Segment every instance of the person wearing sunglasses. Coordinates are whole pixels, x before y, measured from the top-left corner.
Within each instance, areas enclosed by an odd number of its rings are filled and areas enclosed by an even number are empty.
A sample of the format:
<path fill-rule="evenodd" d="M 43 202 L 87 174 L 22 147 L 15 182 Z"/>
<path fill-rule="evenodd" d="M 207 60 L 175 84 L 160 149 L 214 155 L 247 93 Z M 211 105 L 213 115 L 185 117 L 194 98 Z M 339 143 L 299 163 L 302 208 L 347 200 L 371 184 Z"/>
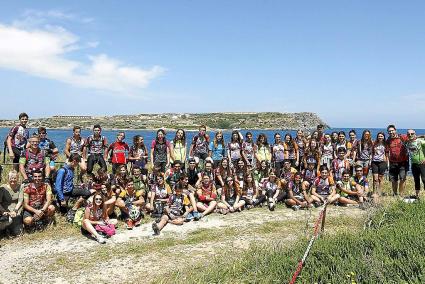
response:
<path fill-rule="evenodd" d="M 415 130 L 409 129 L 407 132 L 408 139 L 405 144 L 410 157 L 412 174 L 414 179 L 415 193 L 417 198 L 419 198 L 420 187 L 420 180 L 425 185 L 425 143 L 424 136 L 417 136 Z"/>
<path fill-rule="evenodd" d="M 108 216 L 105 202 L 105 198 L 101 193 L 96 193 L 93 198 L 93 202 L 91 205 L 86 207 L 84 217 L 82 223 L 82 229 L 83 233 L 89 232 L 91 236 L 95 238 L 97 242 L 102 244 L 106 243 L 105 238 L 99 232 L 105 232 L 106 227 L 111 229 L 107 231 L 109 234 L 113 234 L 108 231 L 114 231 L 116 220 L 112 219 L 110 220 Z"/>

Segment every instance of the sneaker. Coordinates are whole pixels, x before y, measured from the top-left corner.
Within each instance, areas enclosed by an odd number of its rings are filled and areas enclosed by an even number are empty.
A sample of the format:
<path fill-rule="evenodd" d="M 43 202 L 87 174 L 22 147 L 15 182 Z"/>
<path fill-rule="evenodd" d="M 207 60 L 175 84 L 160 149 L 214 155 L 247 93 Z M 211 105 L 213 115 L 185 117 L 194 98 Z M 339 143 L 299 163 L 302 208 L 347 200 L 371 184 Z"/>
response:
<path fill-rule="evenodd" d="M 71 209 L 67 212 L 66 217 L 67 222 L 72 223 L 74 221 L 75 215 L 77 210 L 73 209 Z"/>
<path fill-rule="evenodd" d="M 154 232 L 154 235 L 159 235 L 160 233 L 160 231 L 158 227 L 157 223 L 154 222 L 152 225 L 152 228 Z"/>
<path fill-rule="evenodd" d="M 202 218 L 202 214 L 201 214 L 198 212 L 193 212 L 192 214 L 194 218 L 195 221 L 197 221 L 201 219 Z"/>
<path fill-rule="evenodd" d="M 292 208 L 294 211 L 298 211 L 300 208 L 300 206 L 298 205 L 293 205 Z"/>
<path fill-rule="evenodd" d="M 269 203 L 268 207 L 270 211 L 274 211 L 275 207 L 275 204 L 273 203 Z"/>
<path fill-rule="evenodd" d="M 140 218 L 139 220 L 138 220 L 134 222 L 134 226 L 136 227 L 140 226 L 141 222 Z"/>
<path fill-rule="evenodd" d="M 126 223 L 126 227 L 128 230 L 132 230 L 134 226 L 133 220 L 129 219 L 127 219 Z"/>
<path fill-rule="evenodd" d="M 105 238 L 99 235 L 100 236 L 96 237 L 96 241 L 101 244 L 105 244 L 106 242 Z"/>

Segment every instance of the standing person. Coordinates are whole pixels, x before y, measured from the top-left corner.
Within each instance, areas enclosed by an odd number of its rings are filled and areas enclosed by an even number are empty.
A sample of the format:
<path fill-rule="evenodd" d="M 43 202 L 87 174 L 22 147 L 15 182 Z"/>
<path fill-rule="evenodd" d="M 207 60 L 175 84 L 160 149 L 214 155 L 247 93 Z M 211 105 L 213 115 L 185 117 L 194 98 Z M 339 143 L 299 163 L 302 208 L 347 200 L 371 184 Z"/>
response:
<path fill-rule="evenodd" d="M 335 157 L 334 154 L 334 145 L 332 144 L 332 140 L 330 135 L 329 134 L 325 134 L 324 137 L 324 143 L 322 143 L 320 144 L 321 148 L 321 156 L 320 165 L 325 165 L 329 168 L 331 168 L 332 161 L 333 161 Z"/>
<path fill-rule="evenodd" d="M 3 231 L 7 231 L 10 236 L 19 236 L 22 232 L 22 219 L 23 197 L 23 189 L 18 181 L 19 177 L 17 171 L 13 170 L 8 173 L 8 183 L 4 184 L 0 186 L 0 220 L 2 215 L 5 220 L 0 222 L 0 233 Z"/>
<path fill-rule="evenodd" d="M 81 161 L 79 165 L 80 169 L 81 169 L 81 173 L 84 173 L 87 169 L 86 161 L 83 157 L 83 150 L 85 142 L 84 138 L 81 137 L 81 127 L 79 126 L 74 126 L 73 129 L 73 136 L 68 138 L 67 138 L 64 150 L 64 155 L 65 153 L 66 158 L 69 158 L 72 153 L 76 153 L 77 154 L 81 157 Z"/>
<path fill-rule="evenodd" d="M 404 194 L 405 186 L 406 174 L 409 168 L 408 154 L 404 142 L 408 140 L 406 135 L 398 135 L 395 125 L 388 125 L 387 130 L 389 136 L 386 142 L 386 151 L 389 157 L 389 175 L 392 185 L 393 195 L 395 196 L 399 194 L 402 195 Z"/>
<path fill-rule="evenodd" d="M 329 174 L 335 179 L 333 180 L 338 181 L 342 179 L 342 173 L 347 172 L 351 173 L 350 166 L 350 164 L 348 160 L 345 156 L 346 152 L 345 148 L 339 148 L 338 150 L 337 157 L 332 162 L 332 168 L 330 169 L 331 173 Z"/>
<path fill-rule="evenodd" d="M 124 141 L 125 137 L 125 133 L 123 131 L 119 131 L 117 135 L 116 141 L 111 144 L 110 145 L 105 152 L 104 160 L 108 160 L 109 154 L 111 157 L 112 169 L 112 173 L 115 174 L 118 167 L 122 165 L 126 165 L 127 163 L 126 155 L 129 151 L 129 147 L 127 143 L 125 142 Z"/>
<path fill-rule="evenodd" d="M 245 140 L 242 144 L 242 155 L 244 159 L 247 166 L 253 169 L 256 167 L 255 156 L 255 154 L 257 150 L 257 146 L 254 142 L 253 140 L 253 136 L 251 132 L 247 132 L 245 136 Z"/>
<path fill-rule="evenodd" d="M 345 157 L 345 158 L 350 159 L 351 159 L 351 152 L 352 146 L 351 142 L 347 141 L 346 139 L 346 135 L 344 131 L 340 131 L 338 134 L 338 141 L 335 146 L 334 150 L 335 154 L 334 152 L 335 158 L 337 155 L 337 153 L 340 148 L 344 148 L 346 152 Z"/>
<path fill-rule="evenodd" d="M 7 147 L 10 159 L 14 165 L 13 166 L 16 171 L 20 170 L 19 169 L 19 162 L 20 158 L 26 147 L 29 136 L 29 132 L 26 126 L 28 122 L 28 114 L 24 113 L 19 114 L 19 119 L 20 123 L 12 128 L 9 132 L 6 142 L 7 142 Z"/>
<path fill-rule="evenodd" d="M 170 144 L 168 140 L 166 140 L 165 135 L 166 135 L 164 130 L 163 129 L 159 129 L 156 136 L 155 140 L 152 141 L 151 146 L 151 161 L 154 167 L 159 167 L 161 172 L 164 174 L 170 163 Z"/>
<path fill-rule="evenodd" d="M 171 163 L 174 163 L 174 161 L 180 161 L 182 165 L 182 168 L 185 168 L 186 160 L 186 146 L 187 148 L 186 141 L 186 135 L 184 130 L 179 128 L 176 132 L 174 139 L 170 142 L 170 153 Z"/>
<path fill-rule="evenodd" d="M 332 144 L 335 146 L 338 141 L 338 132 L 334 131 L 331 133 Z"/>
<path fill-rule="evenodd" d="M 324 125 L 322 124 L 318 124 L 320 125 L 317 125 L 316 129 L 317 135 L 316 140 L 321 143 L 325 142 L 324 141 Z"/>
<path fill-rule="evenodd" d="M 43 173 L 39 170 L 33 171 L 33 179 L 34 181 L 26 185 L 24 189 L 24 204 L 23 223 L 27 226 L 32 226 L 35 222 L 43 220 L 47 224 L 50 220 L 50 218 L 54 216 L 55 211 L 55 207 L 51 204 L 52 200 L 52 192 L 51 188 L 49 184 L 43 182 Z"/>
<path fill-rule="evenodd" d="M 228 158 L 232 166 L 236 168 L 237 166 L 238 161 L 242 159 L 242 140 L 241 136 L 239 132 L 235 130 L 235 131 L 232 132 L 231 136 L 231 140 L 228 144 L 227 149 L 228 147 Z"/>
<path fill-rule="evenodd" d="M 28 149 L 24 150 L 20 158 L 19 163 L 19 170 L 25 182 L 30 181 L 28 180 L 32 179 L 33 172 L 40 170 L 45 176 L 46 181 L 49 182 L 50 170 L 50 161 L 44 150 L 40 149 L 39 144 L 39 139 L 38 135 L 34 133 L 29 140 L 30 145 Z"/>
<path fill-rule="evenodd" d="M 144 143 L 144 139 L 143 137 L 139 135 L 135 135 L 133 138 L 133 144 L 130 148 L 128 155 L 128 160 L 130 161 L 131 165 L 131 169 L 138 167 L 142 172 L 145 176 L 147 174 L 147 170 L 145 168 L 148 158 L 148 152 L 147 148 Z"/>
<path fill-rule="evenodd" d="M 209 136 L 206 132 L 206 126 L 202 124 L 199 128 L 199 133 L 193 137 L 193 139 L 190 147 L 189 154 L 190 157 L 195 157 L 199 159 L 199 165 L 200 169 L 203 169 L 204 167 L 205 160 L 208 156 L 209 144 L 210 140 Z"/>
<path fill-rule="evenodd" d="M 255 154 L 255 156 L 257 163 L 257 167 L 260 167 L 260 162 L 265 161 L 269 167 L 271 164 L 272 155 L 271 153 L 271 149 L 266 136 L 264 133 L 260 133 L 256 141 L 257 147 Z"/>
<path fill-rule="evenodd" d="M 384 132 L 379 132 L 374 143 L 372 147 L 372 163 L 371 163 L 373 178 L 373 190 L 375 195 L 380 196 L 382 193 L 382 184 L 385 172 L 386 172 L 387 168 L 388 159 L 386 151 L 386 147 L 385 143 L 386 139 Z"/>
<path fill-rule="evenodd" d="M 97 123 L 93 128 L 93 134 L 88 137 L 85 142 L 83 149 L 83 158 L 87 160 L 87 172 L 91 174 L 93 170 L 94 165 L 97 164 L 106 171 L 107 167 L 104 157 L 106 152 L 107 144 L 107 139 L 101 133 L 101 126 Z"/>
<path fill-rule="evenodd" d="M 284 145 L 284 155 L 285 159 L 290 161 L 292 167 L 297 168 L 299 164 L 299 155 L 298 146 L 294 139 L 293 139 L 291 134 L 287 133 L 288 134 L 285 134 L 283 145 Z"/>
<path fill-rule="evenodd" d="M 217 168 L 220 164 L 222 160 L 222 159 L 226 157 L 226 148 L 223 136 L 223 132 L 220 130 L 215 133 L 215 135 L 214 140 L 210 142 L 209 149 L 209 157 L 211 157 L 213 161 L 214 168 Z"/>
<path fill-rule="evenodd" d="M 419 198 L 420 186 L 420 180 L 425 185 L 425 140 L 417 138 L 415 130 L 409 129 L 407 132 L 408 139 L 405 144 L 408 151 L 411 161 L 411 166 L 412 174 L 414 178 L 415 189 L 416 197 Z"/>
<path fill-rule="evenodd" d="M 308 141 L 307 140 L 304 136 L 304 133 L 301 129 L 297 131 L 297 134 L 294 140 L 298 147 L 299 159 L 299 164 L 297 169 L 300 171 L 301 170 L 304 168 L 304 162 L 303 164 L 304 158 L 304 157 Z"/>
<path fill-rule="evenodd" d="M 274 136 L 275 141 L 273 146 L 272 147 L 272 162 L 273 166 L 276 171 L 278 176 L 280 176 L 281 170 L 283 166 L 283 163 L 285 159 L 285 148 L 281 140 L 281 136 L 279 133 L 275 133 Z"/>
<path fill-rule="evenodd" d="M 357 134 L 355 130 L 353 129 L 349 131 L 349 141 L 353 148 L 354 147 L 355 147 L 358 141 L 357 136 Z"/>
<path fill-rule="evenodd" d="M 363 168 L 363 173 L 367 178 L 371 164 L 372 154 L 373 142 L 371 136 L 371 134 L 369 130 L 364 130 L 362 134 L 361 140 L 356 142 L 353 146 L 353 152 L 352 156 L 353 158 L 356 162 L 356 164 L 361 165 Z"/>
<path fill-rule="evenodd" d="M 321 152 L 319 146 L 319 144 L 316 140 L 312 139 L 311 139 L 308 144 L 304 157 L 304 162 L 303 160 L 304 166 L 306 169 L 307 167 L 308 161 L 314 161 L 318 168 L 320 166 L 321 156 Z"/>
<path fill-rule="evenodd" d="M 55 161 L 57 158 L 59 151 L 55 144 L 51 139 L 47 138 L 47 131 L 45 127 L 39 127 L 38 130 L 38 134 L 40 138 L 40 141 L 39 146 L 41 150 L 44 150 L 50 162 L 50 167 L 51 171 L 55 171 Z"/>

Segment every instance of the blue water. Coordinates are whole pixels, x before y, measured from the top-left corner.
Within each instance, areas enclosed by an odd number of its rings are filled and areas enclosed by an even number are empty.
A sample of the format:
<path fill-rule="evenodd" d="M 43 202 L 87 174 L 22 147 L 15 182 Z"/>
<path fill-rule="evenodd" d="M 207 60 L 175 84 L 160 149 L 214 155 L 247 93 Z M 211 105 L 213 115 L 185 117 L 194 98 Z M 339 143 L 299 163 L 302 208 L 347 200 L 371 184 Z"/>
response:
<path fill-rule="evenodd" d="M 62 152 L 67 138 L 72 136 L 72 129 L 66 130 L 53 130 L 49 129 L 47 132 L 47 137 L 54 141 L 60 152 Z M 130 145 L 132 144 L 132 137 L 135 135 L 140 135 L 144 137 L 146 146 L 150 149 L 151 141 L 156 137 L 156 131 L 150 130 L 125 130 L 126 137 L 125 141 Z M 252 133 L 255 141 L 260 133 L 264 133 L 268 138 L 269 143 L 273 143 L 274 139 L 273 137 L 276 132 L 282 133 L 282 139 L 284 134 L 289 133 L 295 138 L 296 130 L 281 131 L 283 130 L 253 130 Z M 116 139 L 117 130 L 103 130 L 102 133 L 107 139 L 109 144 Z M 330 133 L 334 131 L 345 131 L 348 138 L 348 133 L 352 128 L 331 128 L 325 131 L 325 133 Z M 197 134 L 197 131 L 186 131 L 186 138 L 188 146 L 189 146 L 193 136 Z M 386 129 L 371 128 L 372 139 L 375 139 L 378 132 L 382 131 L 386 134 Z M 9 130 L 8 128 L 0 128 L 0 137 L 4 140 L 6 137 Z M 168 131 L 166 137 L 169 140 L 173 140 L 176 131 Z M 357 138 L 360 139 L 364 128 L 353 128 L 353 129 L 357 132 Z M 225 141 L 229 141 L 232 132 L 230 131 L 224 131 L 224 135 Z M 88 130 L 82 130 L 82 137 L 88 137 L 92 132 Z M 425 135 L 425 129 L 416 129 L 417 135 Z M 405 134 L 408 129 L 397 129 L 397 133 Z M 242 130 L 240 131 L 245 137 L 245 133 L 250 130 Z M 36 132 L 36 129 L 30 129 L 30 133 Z M 214 132 L 209 132 L 211 137 L 214 137 Z"/>

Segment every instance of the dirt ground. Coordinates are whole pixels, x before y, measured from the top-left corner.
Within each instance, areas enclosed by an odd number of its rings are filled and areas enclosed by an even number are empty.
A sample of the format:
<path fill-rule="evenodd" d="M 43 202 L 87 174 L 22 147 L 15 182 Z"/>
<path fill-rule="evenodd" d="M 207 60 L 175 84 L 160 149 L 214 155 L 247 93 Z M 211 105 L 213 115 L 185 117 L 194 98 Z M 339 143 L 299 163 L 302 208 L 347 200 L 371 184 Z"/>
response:
<path fill-rule="evenodd" d="M 271 239 L 290 244 L 301 238 L 310 236 L 313 230 L 313 223 L 317 219 L 320 208 L 309 210 L 294 211 L 279 206 L 273 213 L 264 208 L 258 208 L 225 216 L 213 214 L 195 222 L 186 223 L 181 226 L 167 225 L 159 236 L 153 236 L 151 221 L 131 230 L 126 230 L 121 222 L 117 234 L 108 240 L 106 244 L 102 245 L 80 234 L 78 229 L 68 224 L 60 224 L 62 228 L 58 225 L 34 236 L 4 241 L 0 249 L 0 283 L 123 283 L 167 282 L 166 276 L 183 267 L 190 267 L 194 265 L 207 265 L 212 261 L 218 261 L 222 258 L 235 257 L 252 245 L 267 244 Z M 330 234 L 343 230 L 360 229 L 368 213 L 357 208 L 328 206 L 325 233 Z"/>

